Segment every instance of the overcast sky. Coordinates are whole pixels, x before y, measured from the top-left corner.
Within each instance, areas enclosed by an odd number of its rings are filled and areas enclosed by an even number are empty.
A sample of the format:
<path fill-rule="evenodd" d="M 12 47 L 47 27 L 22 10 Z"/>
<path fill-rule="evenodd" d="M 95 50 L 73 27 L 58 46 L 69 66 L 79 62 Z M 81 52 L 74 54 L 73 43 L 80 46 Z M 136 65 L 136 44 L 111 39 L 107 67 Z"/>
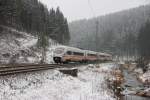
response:
<path fill-rule="evenodd" d="M 90 1 L 90 5 L 88 2 L 88 0 L 40 0 L 41 1 L 46 5 L 49 9 L 53 7 L 54 8 L 58 7 L 59 6 L 65 17 L 67 17 L 69 21 L 72 21 L 85 18 L 90 18 L 96 16 L 107 14 L 109 13 L 118 11 L 131 8 L 136 7 L 140 5 L 143 5 L 144 4 L 144 0 L 89 0 Z M 92 10 L 93 8 L 93 12 Z"/>

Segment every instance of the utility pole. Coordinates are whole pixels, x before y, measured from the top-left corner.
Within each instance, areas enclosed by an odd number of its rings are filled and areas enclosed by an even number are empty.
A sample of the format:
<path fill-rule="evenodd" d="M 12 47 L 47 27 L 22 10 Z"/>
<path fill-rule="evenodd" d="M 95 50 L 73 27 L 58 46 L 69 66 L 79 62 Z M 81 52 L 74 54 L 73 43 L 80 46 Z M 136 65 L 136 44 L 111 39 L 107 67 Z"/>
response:
<path fill-rule="evenodd" d="M 96 27 L 95 40 L 95 51 L 98 51 L 98 44 L 97 46 L 98 42 L 98 37 L 99 27 L 99 23 L 100 22 L 96 21 Z"/>
<path fill-rule="evenodd" d="M 87 41 L 87 50 L 91 49 L 89 47 L 89 44 L 90 46 L 89 41 Z M 89 34 L 87 32 L 87 37 L 89 40 Z"/>

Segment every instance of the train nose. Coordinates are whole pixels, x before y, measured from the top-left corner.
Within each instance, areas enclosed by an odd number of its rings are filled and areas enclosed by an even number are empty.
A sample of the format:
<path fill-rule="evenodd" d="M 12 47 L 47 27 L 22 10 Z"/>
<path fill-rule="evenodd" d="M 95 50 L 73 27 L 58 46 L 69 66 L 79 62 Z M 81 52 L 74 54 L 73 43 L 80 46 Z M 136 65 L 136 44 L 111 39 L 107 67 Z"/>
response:
<path fill-rule="evenodd" d="M 57 63 L 61 63 L 61 58 L 59 57 L 53 57 L 54 62 Z"/>

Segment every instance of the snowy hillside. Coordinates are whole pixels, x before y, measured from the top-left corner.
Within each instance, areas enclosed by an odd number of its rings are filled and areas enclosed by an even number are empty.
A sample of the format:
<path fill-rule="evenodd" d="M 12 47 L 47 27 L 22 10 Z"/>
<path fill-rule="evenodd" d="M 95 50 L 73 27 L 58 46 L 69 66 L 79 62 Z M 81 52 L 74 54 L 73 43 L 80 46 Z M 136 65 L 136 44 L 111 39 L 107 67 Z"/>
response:
<path fill-rule="evenodd" d="M 40 50 L 36 48 L 37 40 L 39 40 L 35 37 L 25 32 L 21 32 L 12 28 L 7 27 L 3 26 L 0 26 L 0 63 L 39 63 L 41 59 L 41 54 Z M 51 63 L 52 61 L 52 59 L 50 59 L 52 55 L 53 46 L 57 44 L 54 41 L 50 40 L 50 46 L 47 52 L 48 52 L 47 63 Z"/>

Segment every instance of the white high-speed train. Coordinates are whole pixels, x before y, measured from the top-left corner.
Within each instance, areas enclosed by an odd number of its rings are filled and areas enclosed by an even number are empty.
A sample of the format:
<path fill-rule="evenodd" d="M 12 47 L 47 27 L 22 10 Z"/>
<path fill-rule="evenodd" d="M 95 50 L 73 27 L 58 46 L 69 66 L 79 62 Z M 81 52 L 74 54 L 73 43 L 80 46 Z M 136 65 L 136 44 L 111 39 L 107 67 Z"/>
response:
<path fill-rule="evenodd" d="M 112 59 L 112 55 L 109 54 L 96 52 L 87 50 L 83 50 L 78 48 L 65 46 L 59 46 L 55 48 L 54 52 L 53 59 L 55 63 L 62 63 L 77 62 L 87 62 L 102 61 L 111 61 Z"/>

